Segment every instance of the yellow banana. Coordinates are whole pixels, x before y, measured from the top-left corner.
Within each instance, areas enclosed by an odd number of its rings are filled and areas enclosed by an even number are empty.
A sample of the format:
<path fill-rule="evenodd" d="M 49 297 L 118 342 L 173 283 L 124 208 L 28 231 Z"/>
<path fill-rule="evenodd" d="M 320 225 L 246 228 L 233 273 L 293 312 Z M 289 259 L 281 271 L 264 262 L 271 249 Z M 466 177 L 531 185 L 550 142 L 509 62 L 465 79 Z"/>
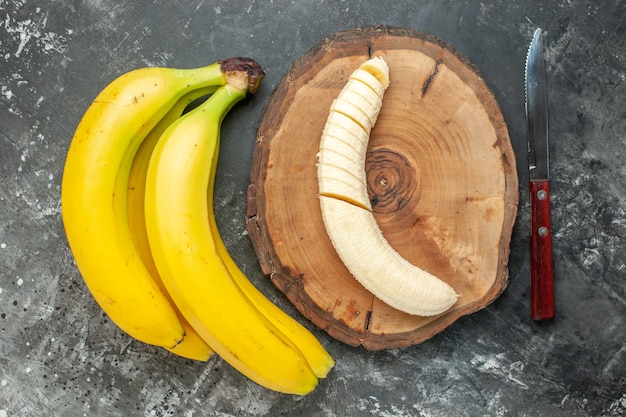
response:
<path fill-rule="evenodd" d="M 133 160 L 129 175 L 127 197 L 128 219 L 131 235 L 139 256 L 153 278 L 170 303 L 174 308 L 181 323 L 185 334 L 184 339 L 174 347 L 166 347 L 164 348 L 177 355 L 190 359 L 202 361 L 207 361 L 213 352 L 208 345 L 197 333 L 179 311 L 163 284 L 153 260 L 149 245 L 145 223 L 144 209 L 146 176 L 149 163 L 153 150 L 161 135 L 170 125 L 182 115 L 186 107 L 194 101 L 214 92 L 219 86 L 211 86 L 189 92 L 183 96 L 147 135 L 139 147 Z"/>
<path fill-rule="evenodd" d="M 427 316 L 436 315 L 450 308 L 459 297 L 448 284 L 431 274 L 410 263 L 394 250 L 384 237 L 373 215 L 368 195 L 365 170 L 366 150 L 371 129 L 376 122 L 382 103 L 383 95 L 389 84 L 389 72 L 386 62 L 381 58 L 372 58 L 361 65 L 352 75 L 332 105 L 322 134 L 318 156 L 318 183 L 323 221 L 329 237 L 337 253 L 352 275 L 367 289 L 382 301 L 397 309 L 410 314 Z"/>
<path fill-rule="evenodd" d="M 146 190 L 146 221 L 150 245 L 157 267 L 165 285 L 181 311 L 204 340 L 226 361 L 256 383 L 279 392 L 303 395 L 313 390 L 318 383 L 318 379 L 297 347 L 261 314 L 248 299 L 234 280 L 221 258 L 217 245 L 211 230 L 208 195 L 209 186 L 213 173 L 213 165 L 217 163 L 217 147 L 220 137 L 221 122 L 233 105 L 245 97 L 248 88 L 244 74 L 234 74 L 225 87 L 220 88 L 202 105 L 182 117 L 167 129 L 159 141 L 153 153 L 148 171 Z"/>
<path fill-rule="evenodd" d="M 213 199 L 214 182 L 218 164 L 216 159 L 212 164 L 209 180 L 208 193 L 208 216 L 211 233 L 218 253 L 232 277 L 244 294 L 250 301 L 272 324 L 295 344 L 304 356 L 317 377 L 324 378 L 334 366 L 335 362 L 316 337 L 303 326 L 279 308 L 262 294 L 250 281 L 232 258 L 221 237 L 214 214 Z M 215 158 L 218 158 L 220 141 L 215 142 Z"/>
<path fill-rule="evenodd" d="M 258 310 L 262 314 L 298 348 L 315 374 L 319 378 L 325 378 L 335 364 L 334 360 L 324 348 L 316 337 L 303 326 L 270 301 L 253 285 L 237 265 L 230 255 L 222 240 L 216 225 L 212 208 L 209 211 L 210 226 L 213 238 L 217 247 L 218 253 L 234 280 L 239 286 L 243 293 Z"/>
<path fill-rule="evenodd" d="M 114 323 L 131 336 L 145 343 L 172 348 L 183 340 L 184 330 L 173 308 L 145 266 L 137 252 L 130 232 L 127 213 L 127 189 L 130 170 L 134 155 L 145 136 L 187 92 L 213 85 L 223 85 L 226 81 L 224 69 L 231 60 L 225 60 L 205 67 L 193 69 L 145 68 L 132 71 L 121 76 L 104 88 L 87 110 L 77 128 L 67 155 L 62 182 L 62 214 L 68 242 L 85 283 L 96 300 Z"/>

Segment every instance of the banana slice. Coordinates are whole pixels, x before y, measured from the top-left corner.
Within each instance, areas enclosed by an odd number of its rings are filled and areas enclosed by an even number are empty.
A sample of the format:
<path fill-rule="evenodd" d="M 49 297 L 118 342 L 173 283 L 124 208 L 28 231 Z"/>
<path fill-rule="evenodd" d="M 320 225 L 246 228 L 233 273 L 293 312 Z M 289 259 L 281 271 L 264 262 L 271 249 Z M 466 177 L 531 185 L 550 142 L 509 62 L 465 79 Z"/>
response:
<path fill-rule="evenodd" d="M 363 63 L 359 68 L 360 69 L 374 76 L 383 87 L 385 90 L 388 88 L 390 80 L 389 75 L 389 71 L 388 66 L 385 60 L 381 57 L 375 57 Z"/>
<path fill-rule="evenodd" d="M 357 80 L 365 84 L 371 89 L 382 99 L 387 88 L 372 74 L 360 68 L 353 72 L 349 78 L 351 80 Z"/>
<path fill-rule="evenodd" d="M 368 194 L 365 167 L 366 154 L 370 132 L 377 120 L 382 104 L 382 97 L 389 84 L 389 72 L 386 62 L 381 58 L 373 58 L 361 65 L 351 76 L 330 109 L 320 142 L 317 171 L 322 217 L 329 237 L 340 258 L 354 277 L 367 289 L 379 299 L 397 309 L 413 315 L 431 316 L 442 313 L 455 304 L 458 296 L 448 284 L 431 274 L 410 263 L 394 250 L 384 237 L 372 212 Z"/>

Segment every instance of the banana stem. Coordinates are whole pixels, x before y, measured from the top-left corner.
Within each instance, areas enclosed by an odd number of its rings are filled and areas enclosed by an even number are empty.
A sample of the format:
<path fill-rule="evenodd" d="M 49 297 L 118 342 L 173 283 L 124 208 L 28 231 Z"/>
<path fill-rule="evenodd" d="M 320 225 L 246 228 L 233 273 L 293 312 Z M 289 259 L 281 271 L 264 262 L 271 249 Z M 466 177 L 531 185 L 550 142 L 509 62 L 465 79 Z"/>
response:
<path fill-rule="evenodd" d="M 235 86 L 238 90 L 246 90 L 253 94 L 257 91 L 260 84 L 265 75 L 265 73 L 262 68 L 257 62 L 250 58 L 242 57 L 236 57 L 221 61 L 218 61 L 221 69 L 224 73 L 228 84 Z"/>

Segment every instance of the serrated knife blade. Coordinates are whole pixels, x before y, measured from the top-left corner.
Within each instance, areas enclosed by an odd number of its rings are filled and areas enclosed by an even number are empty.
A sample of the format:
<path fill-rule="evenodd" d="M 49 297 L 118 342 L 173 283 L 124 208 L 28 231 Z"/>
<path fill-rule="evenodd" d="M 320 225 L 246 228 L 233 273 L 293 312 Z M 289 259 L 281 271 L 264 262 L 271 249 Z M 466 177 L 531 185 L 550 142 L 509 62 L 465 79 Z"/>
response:
<path fill-rule="evenodd" d="M 525 86 L 526 100 L 525 104 L 528 133 L 528 149 L 530 188 L 531 231 L 531 316 L 533 320 L 539 320 L 550 319 L 554 317 L 554 298 L 551 226 L 550 217 L 549 159 L 548 144 L 548 110 L 543 51 L 543 32 L 539 27 L 534 33 L 527 55 L 525 73 Z"/>

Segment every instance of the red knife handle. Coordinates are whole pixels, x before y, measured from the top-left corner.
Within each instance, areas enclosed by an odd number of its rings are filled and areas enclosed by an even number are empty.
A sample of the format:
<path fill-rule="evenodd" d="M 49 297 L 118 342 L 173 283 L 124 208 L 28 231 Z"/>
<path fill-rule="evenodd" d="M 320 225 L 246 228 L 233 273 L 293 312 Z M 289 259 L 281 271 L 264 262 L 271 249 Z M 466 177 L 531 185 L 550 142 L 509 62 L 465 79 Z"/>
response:
<path fill-rule="evenodd" d="M 545 180 L 530 180 L 531 230 L 531 314 L 533 321 L 554 318 L 553 262 L 552 257 L 552 247 L 550 217 L 550 201 L 549 182 Z"/>

